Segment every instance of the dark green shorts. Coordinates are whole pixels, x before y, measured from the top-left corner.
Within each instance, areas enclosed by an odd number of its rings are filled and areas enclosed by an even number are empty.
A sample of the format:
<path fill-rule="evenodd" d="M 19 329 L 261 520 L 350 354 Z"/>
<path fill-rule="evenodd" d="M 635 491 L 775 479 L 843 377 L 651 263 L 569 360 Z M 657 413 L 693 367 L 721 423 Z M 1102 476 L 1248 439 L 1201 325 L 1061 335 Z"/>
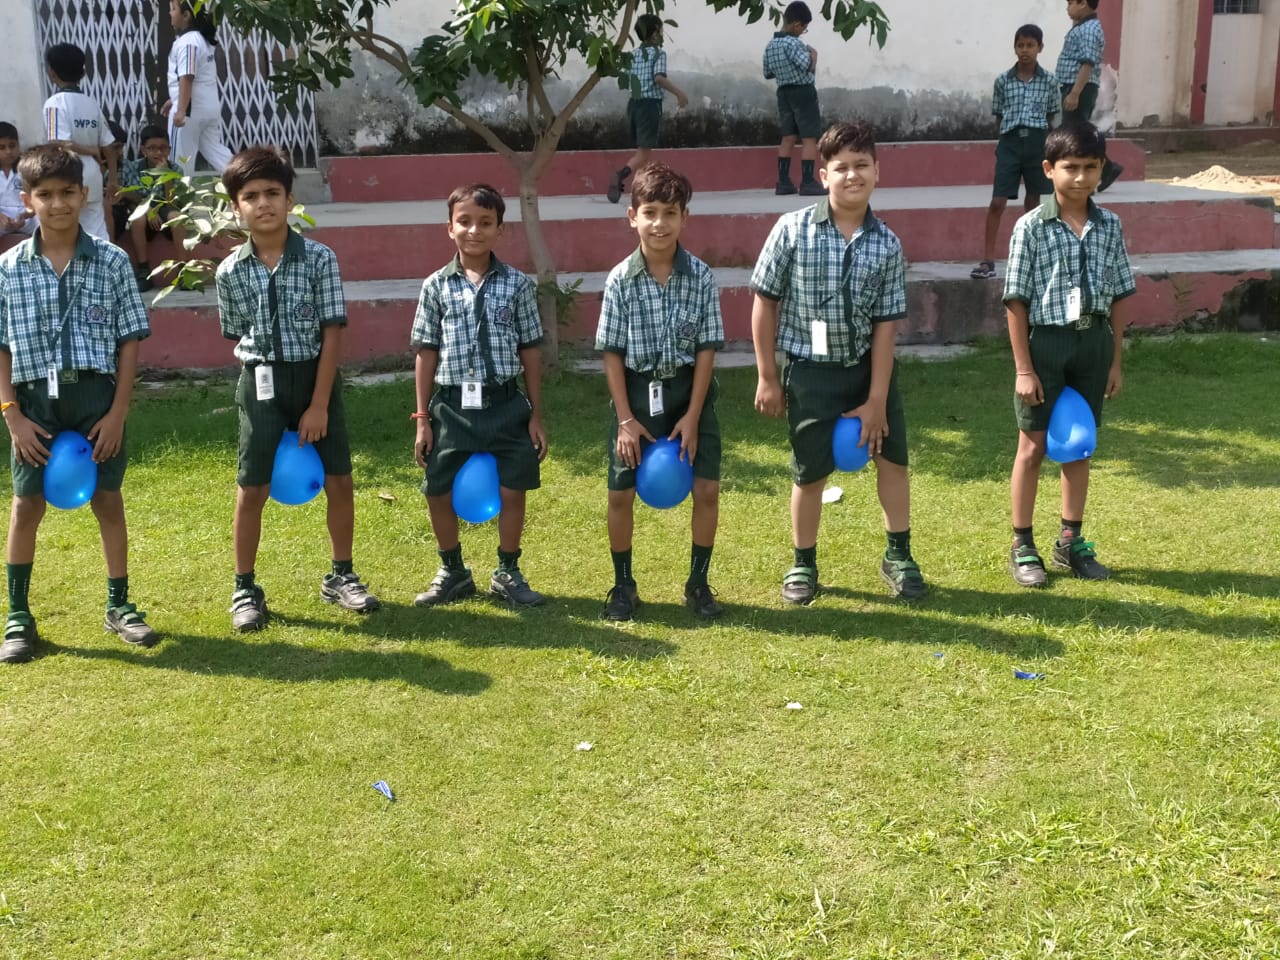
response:
<path fill-rule="evenodd" d="M 871 363 L 869 354 L 853 366 L 794 359 L 787 362 L 784 383 L 792 456 L 793 479 L 796 484 L 805 485 L 822 480 L 836 469 L 832 445 L 836 420 L 844 413 L 864 403 L 868 397 L 871 380 Z M 881 454 L 887 461 L 903 466 L 909 465 L 905 414 L 897 380 L 895 364 L 886 401 L 886 413 L 889 432 L 882 445 Z"/>
<path fill-rule="evenodd" d="M 781 85 L 777 89 L 777 103 L 781 136 L 797 136 L 803 139 L 815 139 L 821 136 L 822 128 L 817 92 L 814 84 Z"/>
<path fill-rule="evenodd" d="M 628 100 L 627 117 L 631 146 L 636 148 L 651 149 L 656 148 L 659 144 L 662 115 L 662 99 L 644 98 Z"/>
<path fill-rule="evenodd" d="M 49 399 L 45 380 L 16 384 L 15 391 L 21 412 L 55 437 L 61 432 L 71 430 L 86 437 L 91 429 L 110 409 L 115 397 L 116 381 L 114 376 L 92 371 L 76 371 L 77 383 L 60 383 L 58 399 Z M 11 466 L 14 496 L 43 496 L 44 467 L 17 463 L 11 448 Z M 118 492 L 121 488 L 127 464 L 126 427 L 119 452 L 109 460 L 98 464 L 97 490 Z M 43 441 L 47 449 L 52 439 Z"/>
<path fill-rule="evenodd" d="M 1067 111 L 1064 106 L 1062 117 L 1063 124 L 1090 122 L 1097 100 L 1099 88 L 1096 83 L 1088 83 L 1080 95 L 1076 111 Z M 1074 84 L 1063 84 L 1060 91 L 1064 102 Z"/>
<path fill-rule="evenodd" d="M 434 442 L 420 490 L 429 497 L 450 494 L 458 471 L 474 452 L 492 453 L 496 459 L 500 485 L 511 490 L 531 490 L 540 487 L 540 465 L 537 451 L 528 430 L 532 409 L 527 397 L 519 390 L 515 378 L 503 384 L 483 387 L 484 408 L 476 410 L 462 410 L 460 388 L 455 386 L 439 386 L 433 395 L 428 407 Z"/>
<path fill-rule="evenodd" d="M 315 383 L 318 360 L 298 362 L 272 362 L 275 398 L 263 401 L 257 400 L 254 368 L 246 366 L 242 369 L 236 391 L 236 400 L 239 408 L 238 485 L 242 487 L 270 485 L 276 452 L 282 435 L 287 430 L 296 430 L 302 415 L 310 405 Z M 329 399 L 327 435 L 313 444 L 328 476 L 343 476 L 352 472 L 348 435 L 342 398 L 342 380 L 340 372 L 335 378 Z"/>
<path fill-rule="evenodd" d="M 1053 186 L 1043 172 L 1044 146 L 1048 131 L 1026 127 L 1019 127 L 999 137 L 995 153 L 996 159 L 993 192 L 993 198 L 1017 199 L 1020 183 L 1025 183 L 1028 195 L 1044 196 L 1053 193 Z"/>
<path fill-rule="evenodd" d="M 1101 427 L 1103 402 L 1114 351 L 1113 329 L 1105 318 L 1097 318 L 1089 329 L 1078 331 L 1075 327 L 1032 326 L 1029 331 L 1030 350 L 1033 367 L 1043 387 L 1044 402 L 1036 406 L 1026 406 L 1014 395 L 1014 406 L 1018 426 L 1021 431 L 1035 432 L 1047 430 L 1053 406 L 1064 387 L 1070 386 L 1079 392 L 1092 408 L 1096 424 Z"/>
<path fill-rule="evenodd" d="M 655 417 L 649 415 L 649 385 L 654 378 L 626 369 L 626 383 L 628 401 L 634 417 L 655 439 L 668 436 L 680 418 L 688 411 L 693 383 L 693 367 L 687 366 L 678 369 L 673 377 L 664 380 L 664 413 Z M 699 420 L 697 450 L 692 464 L 695 477 L 719 482 L 722 456 L 722 441 L 715 404 L 718 394 L 718 384 L 713 376 Z M 635 471 L 624 464 L 617 455 L 618 422 L 615 414 L 609 433 L 608 446 L 609 467 L 608 490 L 627 490 L 635 487 Z M 642 440 L 642 452 L 648 444 Z"/>

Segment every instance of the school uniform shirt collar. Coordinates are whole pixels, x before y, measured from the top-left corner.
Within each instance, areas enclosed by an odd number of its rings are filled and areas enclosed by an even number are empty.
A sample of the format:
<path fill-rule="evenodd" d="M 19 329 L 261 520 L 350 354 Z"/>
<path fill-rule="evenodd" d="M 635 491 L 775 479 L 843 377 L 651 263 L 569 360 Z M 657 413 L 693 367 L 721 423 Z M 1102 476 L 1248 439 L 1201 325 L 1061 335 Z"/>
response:
<path fill-rule="evenodd" d="M 291 228 L 287 232 L 284 254 L 281 259 L 304 259 L 306 255 L 306 248 L 305 241 L 301 234 Z M 256 255 L 251 235 L 233 254 L 234 260 L 237 263 Z"/>
<path fill-rule="evenodd" d="M 1041 204 L 1040 217 L 1045 222 L 1055 219 L 1060 219 L 1060 210 L 1055 194 L 1049 193 Z M 1087 219 L 1100 225 L 1103 221 L 1100 209 L 1091 197 L 1088 201 L 1088 208 Z"/>
<path fill-rule="evenodd" d="M 634 278 L 647 270 L 647 265 L 643 255 L 643 247 L 639 247 L 628 257 L 625 274 L 628 279 Z M 682 246 L 678 245 L 673 262 L 673 273 L 681 273 L 693 277 L 693 269 L 689 253 Z"/>
<path fill-rule="evenodd" d="M 815 202 L 812 222 L 816 224 L 832 222 L 829 198 L 823 198 Z M 881 222 L 868 205 L 861 229 L 865 234 L 879 229 Z"/>
<path fill-rule="evenodd" d="M 1017 62 L 1004 74 L 1008 79 L 1022 82 L 1019 76 Z M 1033 79 L 1050 76 L 1046 70 L 1037 62 L 1032 78 Z"/>
<path fill-rule="evenodd" d="M 460 255 L 455 254 L 453 258 L 442 270 L 442 276 L 446 278 L 461 274 L 465 279 L 465 271 L 460 260 Z M 511 269 L 491 252 L 489 266 L 485 272 L 485 277 L 495 274 L 504 275 Z"/>
<path fill-rule="evenodd" d="M 81 226 L 78 230 L 75 250 L 73 258 L 92 258 L 95 253 L 94 243 L 89 235 Z M 18 257 L 22 260 L 31 261 L 42 256 L 41 249 L 42 242 L 41 230 L 37 229 L 35 233 L 31 238 L 31 242 Z"/>
<path fill-rule="evenodd" d="M 786 31 L 776 31 L 773 35 L 774 39 L 788 36 L 792 36 Z"/>

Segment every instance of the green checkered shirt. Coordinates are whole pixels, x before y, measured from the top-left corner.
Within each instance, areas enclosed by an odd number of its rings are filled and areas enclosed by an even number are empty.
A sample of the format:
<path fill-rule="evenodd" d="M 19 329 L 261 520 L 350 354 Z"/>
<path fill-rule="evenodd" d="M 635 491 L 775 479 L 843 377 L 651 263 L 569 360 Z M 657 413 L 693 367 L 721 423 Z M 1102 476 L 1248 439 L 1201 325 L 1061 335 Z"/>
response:
<path fill-rule="evenodd" d="M 1056 66 L 1056 76 L 1060 86 L 1073 86 L 1082 63 L 1090 63 L 1094 68 L 1088 80 L 1088 84 L 1098 84 L 1105 46 L 1104 34 L 1100 21 L 1094 16 L 1073 26 L 1067 33 Z"/>
<path fill-rule="evenodd" d="M 431 349 L 439 352 L 435 383 L 455 387 L 468 379 L 479 379 L 491 383 L 509 381 L 521 371 L 519 350 L 539 344 L 544 337 L 537 306 L 536 289 L 531 278 L 491 255 L 490 267 L 478 287 L 468 279 L 458 257 L 425 279 L 412 326 L 411 343 L 415 349 Z"/>
<path fill-rule="evenodd" d="M 11 354 L 13 384 L 45 380 L 51 365 L 60 370 L 92 370 L 107 374 L 116 373 L 119 345 L 129 340 L 142 340 L 151 334 L 147 315 L 128 256 L 119 248 L 90 236 L 81 228 L 74 255 L 60 278 L 40 252 L 40 232 L 0 256 L 0 348 Z"/>
<path fill-rule="evenodd" d="M 869 350 L 873 324 L 906 317 L 905 261 L 900 240 L 868 207 L 863 225 L 847 243 L 830 216 L 828 200 L 824 199 L 812 206 L 781 217 L 766 240 L 751 277 L 751 288 L 759 295 L 781 303 L 776 347 L 794 357 L 849 363 L 857 362 Z M 811 321 L 821 319 L 828 323 L 828 355 L 813 355 L 810 341 Z"/>
<path fill-rule="evenodd" d="M 632 52 L 632 62 L 629 70 L 631 99 L 653 99 L 662 100 L 665 92 L 655 81 L 656 76 L 667 76 L 667 63 L 665 51 L 656 45 L 644 44 Z"/>
<path fill-rule="evenodd" d="M 1068 294 L 1073 287 L 1081 288 L 1081 315 L 1109 315 L 1113 302 L 1136 293 L 1136 285 L 1126 249 L 1120 218 L 1090 200 L 1088 219 L 1081 238 L 1060 218 L 1056 197 L 1050 194 L 1040 207 L 1022 216 L 1015 225 L 1007 261 L 1004 301 L 1020 301 L 1028 305 L 1030 326 L 1071 326 L 1074 322 L 1067 319 Z"/>
<path fill-rule="evenodd" d="M 994 85 L 992 105 L 992 113 L 1000 118 L 999 133 L 1002 135 L 1021 126 L 1045 130 L 1049 128 L 1048 115 L 1061 113 L 1061 94 L 1059 85 L 1053 75 L 1038 65 L 1032 78 L 1026 82 L 1019 78 L 1016 65 L 1008 71 L 997 76 Z"/>
<path fill-rule="evenodd" d="M 595 342 L 595 349 L 624 355 L 627 368 L 643 373 L 655 372 L 669 378 L 678 367 L 693 365 L 698 351 L 723 348 L 724 332 L 718 289 L 714 275 L 704 262 L 678 247 L 670 278 L 661 286 L 648 270 L 641 249 L 613 268 L 607 278 Z"/>
<path fill-rule="evenodd" d="M 179 169 L 168 163 L 162 168 L 150 168 L 144 157 L 123 162 L 119 170 L 119 181 L 122 189 L 132 187 L 141 188 L 126 195 L 136 201 L 140 201 L 144 196 L 161 197 L 169 190 L 168 184 L 163 185 L 152 182 L 144 184 L 143 179 L 145 175 L 150 181 L 166 172 L 182 173 Z"/>
<path fill-rule="evenodd" d="M 806 45 L 797 37 L 785 32 L 776 32 L 766 46 L 763 55 L 763 72 L 765 79 L 775 79 L 779 86 L 813 84 L 816 76 L 811 68 L 811 57 Z"/>
<path fill-rule="evenodd" d="M 347 322 L 344 297 L 336 256 L 329 248 L 290 229 L 284 252 L 274 270 L 270 270 L 256 257 L 251 238 L 221 262 L 216 273 L 219 313 L 223 337 L 238 341 L 233 353 L 243 363 L 307 361 L 320 355 L 323 327 Z"/>

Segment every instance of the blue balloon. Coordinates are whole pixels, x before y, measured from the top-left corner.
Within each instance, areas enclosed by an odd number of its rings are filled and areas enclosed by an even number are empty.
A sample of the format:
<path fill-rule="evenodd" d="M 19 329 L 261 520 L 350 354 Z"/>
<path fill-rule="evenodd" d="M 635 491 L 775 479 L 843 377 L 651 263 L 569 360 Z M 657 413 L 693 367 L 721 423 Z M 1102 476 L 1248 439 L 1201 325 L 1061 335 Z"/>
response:
<path fill-rule="evenodd" d="M 693 468 L 691 463 L 680 458 L 680 443 L 665 437 L 655 440 L 642 454 L 641 461 L 636 473 L 636 491 L 641 500 L 652 508 L 667 509 L 677 506 L 690 494 L 693 482 Z"/>
<path fill-rule="evenodd" d="M 867 443 L 859 445 L 862 428 L 862 423 L 859 417 L 839 417 L 833 432 L 833 452 L 836 468 L 843 471 L 854 472 L 866 466 L 870 459 Z"/>
<path fill-rule="evenodd" d="M 1065 387 L 1056 402 L 1050 417 L 1046 440 L 1046 449 L 1049 457 L 1057 463 L 1067 463 L 1089 458 L 1096 448 L 1097 430 L 1092 410 L 1081 394 L 1071 387 Z"/>
<path fill-rule="evenodd" d="M 452 492 L 452 505 L 457 516 L 468 523 L 479 524 L 486 522 L 499 514 L 501 507 L 500 485 L 496 460 L 492 453 L 473 453 L 458 471 L 455 477 Z"/>
<path fill-rule="evenodd" d="M 310 442 L 299 447 L 299 435 L 297 431 L 284 431 L 276 452 L 269 491 L 270 498 L 286 505 L 301 505 L 315 498 L 324 485 L 325 477 L 324 469 L 319 455 Z"/>
<path fill-rule="evenodd" d="M 96 489 L 98 474 L 98 465 L 92 460 L 93 446 L 85 437 L 74 431 L 65 431 L 58 434 L 50 446 L 50 455 L 44 470 L 43 481 L 44 496 L 47 502 L 60 509 L 69 510 L 81 507 L 91 499 Z"/>

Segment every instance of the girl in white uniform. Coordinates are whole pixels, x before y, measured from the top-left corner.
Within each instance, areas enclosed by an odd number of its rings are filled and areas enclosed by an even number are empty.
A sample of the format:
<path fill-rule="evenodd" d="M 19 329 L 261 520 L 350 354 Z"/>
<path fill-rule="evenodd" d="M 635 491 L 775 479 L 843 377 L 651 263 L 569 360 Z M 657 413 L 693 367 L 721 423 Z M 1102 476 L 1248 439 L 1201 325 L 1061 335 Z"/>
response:
<path fill-rule="evenodd" d="M 202 154 L 216 173 L 220 174 L 233 155 L 222 140 L 222 109 L 218 91 L 217 68 L 214 49 L 217 45 L 216 29 L 207 4 L 196 15 L 189 0 L 170 0 L 170 20 L 178 36 L 168 57 L 168 80 L 169 98 L 161 109 L 168 118 L 173 163 L 188 177 L 193 173 L 198 153 Z"/>

